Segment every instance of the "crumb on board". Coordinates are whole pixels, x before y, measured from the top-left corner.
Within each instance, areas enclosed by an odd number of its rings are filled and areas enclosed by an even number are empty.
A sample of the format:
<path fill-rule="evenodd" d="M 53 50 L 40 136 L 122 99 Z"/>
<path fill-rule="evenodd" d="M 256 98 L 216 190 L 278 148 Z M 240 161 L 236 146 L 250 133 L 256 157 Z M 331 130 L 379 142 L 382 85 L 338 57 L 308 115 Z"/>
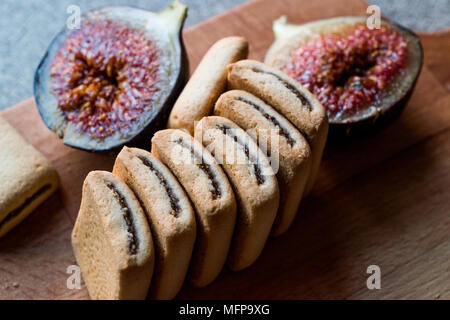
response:
<path fill-rule="evenodd" d="M 2 286 L 4 290 L 10 289 L 11 287 L 14 288 L 19 288 L 20 284 L 17 282 L 14 282 L 10 283 L 6 283 L 2 285 L 4 286 Z"/>

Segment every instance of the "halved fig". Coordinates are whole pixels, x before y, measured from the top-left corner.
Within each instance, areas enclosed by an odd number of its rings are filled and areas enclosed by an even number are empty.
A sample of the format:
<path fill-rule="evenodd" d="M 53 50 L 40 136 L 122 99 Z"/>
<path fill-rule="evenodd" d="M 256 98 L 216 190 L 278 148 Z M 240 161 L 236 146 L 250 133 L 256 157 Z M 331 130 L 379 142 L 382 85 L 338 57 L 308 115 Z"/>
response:
<path fill-rule="evenodd" d="M 350 16 L 325 19 L 301 25 L 288 24 L 285 16 L 273 22 L 275 41 L 266 54 L 265 63 L 280 69 L 288 74 L 314 93 L 327 110 L 330 126 L 330 134 L 335 136 L 360 134 L 387 125 L 399 115 L 408 101 L 414 88 L 423 63 L 423 51 L 419 37 L 404 27 L 382 19 L 379 28 L 369 28 L 366 23 L 367 17 Z"/>
<path fill-rule="evenodd" d="M 111 6 L 90 11 L 82 16 L 80 28 L 72 30 L 66 28 L 59 33 L 49 46 L 35 73 L 34 88 L 35 100 L 41 116 L 46 125 L 63 139 L 64 143 L 70 146 L 86 150 L 98 151 L 109 150 L 134 141 L 139 137 L 146 136 L 159 129 L 165 124 L 172 105 L 187 80 L 188 72 L 188 63 L 181 35 L 181 31 L 186 17 L 187 7 L 176 1 L 170 7 L 158 13 L 125 6 Z"/>

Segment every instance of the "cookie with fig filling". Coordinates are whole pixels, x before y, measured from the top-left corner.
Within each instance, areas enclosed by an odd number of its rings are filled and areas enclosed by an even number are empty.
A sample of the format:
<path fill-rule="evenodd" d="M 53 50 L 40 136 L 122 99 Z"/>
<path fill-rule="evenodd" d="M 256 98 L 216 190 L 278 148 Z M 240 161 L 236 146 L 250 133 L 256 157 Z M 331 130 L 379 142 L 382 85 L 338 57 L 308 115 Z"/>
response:
<path fill-rule="evenodd" d="M 312 154 L 311 173 L 305 188 L 305 194 L 309 193 L 313 186 L 318 173 L 323 152 L 326 143 L 328 132 L 328 120 L 325 109 L 313 94 L 295 80 L 284 73 L 276 69 L 254 60 L 243 60 L 228 66 L 228 82 L 229 88 L 244 90 L 253 94 L 263 100 L 292 122 L 309 143 L 311 148 Z"/>
<path fill-rule="evenodd" d="M 278 162 L 278 168 L 277 175 L 280 192 L 280 203 L 277 215 L 272 230 L 272 235 L 276 236 L 285 232 L 291 224 L 298 210 L 306 182 L 310 173 L 310 165 L 311 151 L 308 143 L 296 128 L 286 119 L 262 100 L 247 92 L 239 90 L 231 90 L 221 95 L 215 106 L 214 115 L 221 116 L 229 119 L 245 130 L 257 141 L 261 149 L 265 151 L 274 160 Z"/>
<path fill-rule="evenodd" d="M 111 173 L 103 171 L 92 171 L 87 176 L 83 184 L 82 199 L 80 208 L 72 234 L 72 244 L 77 262 L 80 268 L 91 299 L 145 299 L 153 273 L 154 263 L 154 256 L 153 243 L 149 227 L 144 212 L 132 191 L 116 176 Z"/>
<path fill-rule="evenodd" d="M 50 162 L 45 157 L 22 137 L 6 120 L 0 117 L 0 177 L 1 181 L 0 186 L 0 237 L 2 237 L 21 222 L 37 207 L 55 191 L 59 184 L 58 174 Z"/>
<path fill-rule="evenodd" d="M 221 164 L 231 183 L 236 197 L 238 208 L 237 220 L 228 259 L 228 264 L 231 269 L 236 271 L 248 267 L 258 258 L 264 247 L 275 218 L 279 203 L 279 191 L 276 176 L 266 155 L 261 151 L 256 143 L 246 132 L 233 122 L 223 117 L 211 116 L 202 119 L 195 128 L 195 139 L 202 142 L 205 147 L 215 156 L 217 162 Z"/>
<path fill-rule="evenodd" d="M 166 165 L 175 175 L 186 191 L 195 209 L 197 225 L 197 238 L 188 275 L 192 284 L 197 287 L 206 286 L 216 278 L 222 269 L 228 253 L 236 220 L 236 202 L 232 188 L 223 170 L 210 153 L 196 140 L 186 132 L 178 129 L 169 129 L 156 132 L 152 139 L 152 153 Z"/>
<path fill-rule="evenodd" d="M 227 65 L 242 59 L 246 59 L 248 54 L 248 43 L 245 38 L 235 36 L 221 39 L 211 46 L 200 62 L 198 66 L 175 103 L 169 117 L 168 128 L 179 129 L 186 129 L 192 136 L 194 131 L 194 124 L 202 118 L 211 114 L 215 103 L 220 94 L 225 91 L 227 80 Z"/>
<path fill-rule="evenodd" d="M 152 232 L 155 248 L 155 271 L 149 293 L 151 299 L 169 300 L 175 297 L 181 288 L 187 273 L 196 237 L 196 223 L 193 209 L 189 199 L 181 186 L 169 169 L 150 153 L 141 149 L 124 147 L 116 158 L 113 170 L 134 192 L 140 201 L 147 215 Z"/>

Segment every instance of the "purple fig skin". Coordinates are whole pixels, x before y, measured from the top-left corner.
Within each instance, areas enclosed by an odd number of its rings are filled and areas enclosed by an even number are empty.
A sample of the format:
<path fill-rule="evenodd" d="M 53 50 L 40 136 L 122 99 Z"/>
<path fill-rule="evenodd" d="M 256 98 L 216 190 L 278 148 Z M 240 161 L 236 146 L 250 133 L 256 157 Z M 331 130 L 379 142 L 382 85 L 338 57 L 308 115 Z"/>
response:
<path fill-rule="evenodd" d="M 181 18 L 178 36 L 180 51 L 179 61 L 180 69 L 174 85 L 163 104 L 158 106 L 157 112 L 153 112 L 153 116 L 149 120 L 148 124 L 144 127 L 134 136 L 127 140 L 123 140 L 111 147 L 101 148 L 91 148 L 87 146 L 79 145 L 75 145 L 65 142 L 65 144 L 76 149 L 91 152 L 97 152 L 111 154 L 115 154 L 119 152 L 124 145 L 132 147 L 140 147 L 149 150 L 150 146 L 150 139 L 155 132 L 164 128 L 172 107 L 185 85 L 189 77 L 189 63 L 182 35 L 182 32 L 186 17 L 186 14 Z M 47 113 L 43 107 L 44 100 L 41 95 L 43 89 L 39 90 L 43 81 L 50 81 L 42 78 L 49 78 L 49 70 L 45 70 L 51 52 L 57 51 L 59 47 L 71 33 L 64 28 L 52 41 L 45 53 L 38 66 L 35 73 L 33 86 L 36 105 L 43 121 L 49 129 L 56 132 L 56 128 L 52 122 L 52 115 Z M 92 10 L 94 11 L 110 8 L 119 8 L 117 7 L 105 7 Z M 45 92 L 45 95 L 51 95 L 51 92 Z M 125 8 L 134 8 L 132 7 L 122 7 Z"/>

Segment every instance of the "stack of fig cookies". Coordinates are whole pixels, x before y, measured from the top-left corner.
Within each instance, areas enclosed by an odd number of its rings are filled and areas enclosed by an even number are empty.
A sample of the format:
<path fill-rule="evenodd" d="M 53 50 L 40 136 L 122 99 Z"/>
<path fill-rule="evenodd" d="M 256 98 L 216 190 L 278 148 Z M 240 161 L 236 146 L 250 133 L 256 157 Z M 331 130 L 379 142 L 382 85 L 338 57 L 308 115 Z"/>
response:
<path fill-rule="evenodd" d="M 246 268 L 256 261 L 263 249 L 269 235 L 279 236 L 288 229 L 298 211 L 302 197 L 310 191 L 317 176 L 328 131 L 328 121 L 324 108 L 314 96 L 297 82 L 282 72 L 254 60 L 247 60 L 248 42 L 240 37 L 229 37 L 219 41 L 210 48 L 175 103 L 169 118 L 168 129 L 157 132 L 151 140 L 151 152 L 140 149 L 124 147 L 117 157 L 112 173 L 100 171 L 90 172 L 84 183 L 80 210 L 72 235 L 73 248 L 91 298 L 98 299 L 171 299 L 176 296 L 186 277 L 196 287 L 207 286 L 217 277 L 225 264 L 235 271 Z"/>

